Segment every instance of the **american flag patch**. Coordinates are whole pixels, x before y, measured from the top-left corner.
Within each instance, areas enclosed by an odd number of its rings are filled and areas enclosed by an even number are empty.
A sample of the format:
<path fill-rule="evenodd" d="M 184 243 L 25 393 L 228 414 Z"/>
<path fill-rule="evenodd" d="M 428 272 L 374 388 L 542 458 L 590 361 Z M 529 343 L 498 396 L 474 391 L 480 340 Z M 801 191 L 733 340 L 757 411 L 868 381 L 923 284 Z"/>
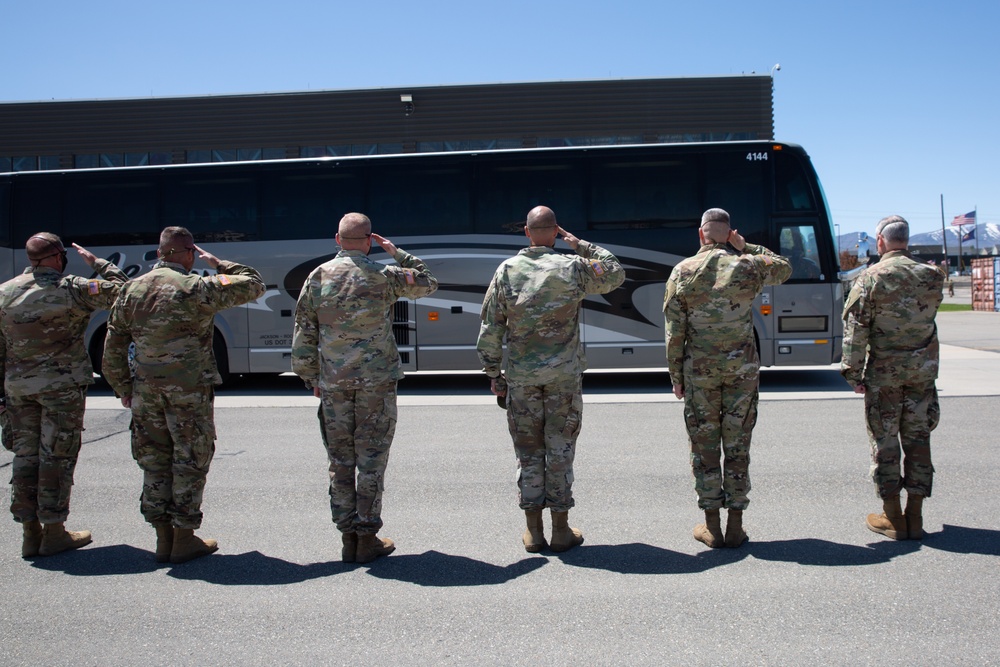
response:
<path fill-rule="evenodd" d="M 99 294 L 100 290 L 100 284 L 97 280 L 88 281 L 88 288 L 89 294 L 94 295 Z"/>
<path fill-rule="evenodd" d="M 232 281 L 230 279 L 227 275 L 221 274 L 217 275 L 218 280 L 221 284 L 226 286 L 230 285 Z"/>
<path fill-rule="evenodd" d="M 591 265 L 596 275 L 601 276 L 604 272 L 603 265 L 598 261 L 591 261 Z"/>
<path fill-rule="evenodd" d="M 404 277 L 405 275 L 405 280 L 407 284 L 411 285 L 415 284 L 415 272 L 411 269 L 403 269 Z"/>

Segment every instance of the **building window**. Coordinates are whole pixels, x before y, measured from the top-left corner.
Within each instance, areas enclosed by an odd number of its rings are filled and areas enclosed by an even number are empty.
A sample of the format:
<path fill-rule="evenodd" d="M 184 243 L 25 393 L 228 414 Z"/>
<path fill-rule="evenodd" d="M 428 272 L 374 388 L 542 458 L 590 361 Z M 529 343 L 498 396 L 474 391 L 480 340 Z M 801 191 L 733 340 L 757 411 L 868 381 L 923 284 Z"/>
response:
<path fill-rule="evenodd" d="M 74 155 L 74 167 L 79 169 L 82 168 L 97 168 L 99 165 L 99 159 L 97 154 L 90 154 L 88 155 Z"/>
<path fill-rule="evenodd" d="M 100 154 L 100 166 L 110 168 L 124 166 L 124 161 L 123 154 L 118 153 L 114 154 Z"/>
<path fill-rule="evenodd" d="M 11 158 L 7 157 L 0 157 L 0 172 L 10 172 L 12 169 L 12 163 Z"/>
<path fill-rule="evenodd" d="M 285 159 L 287 155 L 287 152 L 285 148 L 264 148 L 262 151 L 262 159 L 266 160 Z"/>
<path fill-rule="evenodd" d="M 237 151 L 234 149 L 213 149 L 211 152 L 212 155 L 211 162 L 229 162 L 237 160 Z"/>
<path fill-rule="evenodd" d="M 12 171 L 20 172 L 21 171 L 36 171 L 38 168 L 38 159 L 34 156 L 16 157 L 12 158 Z"/>
<path fill-rule="evenodd" d="M 188 150 L 186 153 L 186 163 L 200 163 L 211 162 L 212 155 L 211 151 L 205 150 Z"/>
<path fill-rule="evenodd" d="M 143 166 L 148 165 L 150 161 L 150 157 L 148 153 L 124 153 L 124 164 L 127 166 Z"/>
<path fill-rule="evenodd" d="M 149 165 L 163 165 L 172 163 L 172 154 L 168 152 L 149 153 Z"/>
<path fill-rule="evenodd" d="M 328 145 L 326 148 L 326 156 L 351 156 L 351 145 Z"/>
<path fill-rule="evenodd" d="M 304 158 L 309 158 L 322 157 L 326 155 L 326 146 L 305 146 L 300 148 L 300 156 Z"/>
<path fill-rule="evenodd" d="M 61 166 L 60 156 L 39 156 L 39 166 L 40 170 L 59 170 Z"/>
<path fill-rule="evenodd" d="M 401 143 L 380 143 L 378 146 L 378 154 L 401 154 L 403 151 L 403 147 Z"/>
<path fill-rule="evenodd" d="M 377 148 L 378 148 L 377 144 L 355 144 L 351 146 L 352 151 L 352 155 L 374 155 L 378 154 Z"/>
<path fill-rule="evenodd" d="M 237 150 L 237 161 L 252 161 L 261 160 L 262 152 L 259 148 L 243 148 Z"/>

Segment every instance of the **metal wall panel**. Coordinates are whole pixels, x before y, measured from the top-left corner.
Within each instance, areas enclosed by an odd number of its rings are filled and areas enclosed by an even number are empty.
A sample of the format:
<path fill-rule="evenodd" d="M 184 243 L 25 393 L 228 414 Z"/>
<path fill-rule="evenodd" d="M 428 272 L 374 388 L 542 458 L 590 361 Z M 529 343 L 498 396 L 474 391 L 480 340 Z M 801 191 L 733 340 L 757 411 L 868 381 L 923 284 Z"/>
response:
<path fill-rule="evenodd" d="M 244 148 L 292 148 L 303 146 L 394 143 L 416 146 L 416 142 L 509 139 L 529 144 L 538 139 L 638 136 L 654 142 L 657 138 L 733 134 L 741 138 L 774 139 L 772 78 L 765 75 L 499 84 L 196 97 L 0 103 L 0 156 L 60 155 Z M 399 95 L 413 95 L 413 111 L 407 116 Z"/>

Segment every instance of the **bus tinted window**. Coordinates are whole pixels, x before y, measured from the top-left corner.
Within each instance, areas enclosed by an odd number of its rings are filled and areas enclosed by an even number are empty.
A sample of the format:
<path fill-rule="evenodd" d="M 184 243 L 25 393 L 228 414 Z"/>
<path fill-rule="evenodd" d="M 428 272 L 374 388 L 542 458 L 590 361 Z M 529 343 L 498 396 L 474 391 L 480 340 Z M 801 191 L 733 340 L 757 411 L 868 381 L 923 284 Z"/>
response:
<path fill-rule="evenodd" d="M 4 181 L 0 181 L 0 247 L 4 247 L 8 248 L 12 246 L 10 234 L 10 186 L 8 182 Z"/>
<path fill-rule="evenodd" d="M 50 178 L 29 181 L 20 178 L 15 184 L 16 194 L 12 197 L 13 201 L 12 212 L 14 220 L 13 231 L 13 247 L 23 248 L 28 238 L 39 231 L 48 231 L 63 237 L 62 210 L 62 177 L 57 180 Z"/>
<path fill-rule="evenodd" d="M 364 211 L 364 190 L 361 180 L 356 173 L 340 172 L 321 172 L 311 171 L 281 172 L 265 178 L 262 183 L 261 214 L 261 239 L 266 240 L 332 238 L 336 231 L 339 220 L 346 213 L 354 211 Z"/>
<path fill-rule="evenodd" d="M 132 244 L 157 244 L 159 235 L 157 208 L 158 199 L 155 184 L 148 173 L 137 174 L 118 171 L 113 179 L 101 174 L 88 174 L 77 177 L 67 177 L 65 189 L 65 229 L 68 236 L 63 240 L 67 243 L 74 242 L 84 246 Z"/>
<path fill-rule="evenodd" d="M 817 207 L 806 175 L 800 162 L 794 155 L 777 151 L 773 153 L 775 157 L 775 208 L 779 211 L 796 211 L 813 210 Z"/>
<path fill-rule="evenodd" d="M 524 158 L 515 163 L 502 162 L 482 165 L 477 172 L 477 216 L 475 232 L 493 234 L 517 232 L 522 233 L 527 214 L 535 206 L 544 205 L 553 209 L 561 223 L 569 229 L 580 229 L 587 219 L 585 202 L 583 170 L 581 164 L 560 159 L 554 161 L 536 159 L 526 165 Z"/>
<path fill-rule="evenodd" d="M 471 224 L 470 178 L 467 170 L 449 166 L 436 168 L 420 164 L 407 167 L 392 167 L 372 172 L 369 184 L 368 214 L 375 232 L 385 235 L 418 234 L 447 234 L 467 232 Z"/>
<path fill-rule="evenodd" d="M 254 178 L 231 176 L 213 178 L 187 174 L 179 175 L 173 174 L 164 181 L 163 199 L 164 203 L 164 226 L 182 226 L 189 229 L 197 242 L 250 241 L 258 239 L 257 189 Z"/>
<path fill-rule="evenodd" d="M 703 211 L 699 195 L 697 162 L 690 158 L 677 160 L 661 161 L 646 160 L 626 161 L 616 160 L 596 163 L 592 169 L 590 195 L 590 227 L 596 229 L 657 227 L 670 223 L 698 220 Z"/>
<path fill-rule="evenodd" d="M 741 151 L 710 153 L 705 156 L 705 208 L 723 208 L 730 214 L 733 228 L 737 229 L 748 241 L 767 245 L 767 228 L 769 221 L 766 213 L 770 208 L 767 195 L 768 160 L 748 159 L 747 151 Z"/>

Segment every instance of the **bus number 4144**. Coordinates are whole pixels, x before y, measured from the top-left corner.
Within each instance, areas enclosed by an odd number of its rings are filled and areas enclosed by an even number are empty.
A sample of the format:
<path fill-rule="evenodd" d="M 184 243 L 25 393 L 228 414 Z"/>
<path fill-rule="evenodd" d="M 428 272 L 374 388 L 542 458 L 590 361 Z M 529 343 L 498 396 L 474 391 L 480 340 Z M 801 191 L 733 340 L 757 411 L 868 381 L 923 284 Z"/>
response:
<path fill-rule="evenodd" d="M 768 161 L 768 153 L 764 152 L 759 152 L 755 153 L 751 152 L 746 155 L 746 161 Z"/>

